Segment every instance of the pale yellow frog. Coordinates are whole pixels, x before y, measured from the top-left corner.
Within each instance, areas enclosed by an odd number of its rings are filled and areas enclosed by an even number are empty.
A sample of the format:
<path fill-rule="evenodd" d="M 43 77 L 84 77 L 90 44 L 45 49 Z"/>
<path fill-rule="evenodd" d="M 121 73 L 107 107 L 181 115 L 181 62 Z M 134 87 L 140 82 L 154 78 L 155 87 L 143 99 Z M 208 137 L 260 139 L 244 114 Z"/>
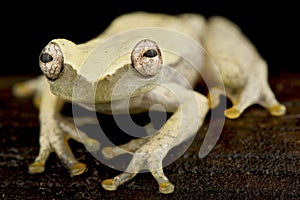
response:
<path fill-rule="evenodd" d="M 146 112 L 154 105 L 160 104 L 166 111 L 173 114 L 157 132 L 149 137 L 136 139 L 119 147 L 107 147 L 102 150 L 103 155 L 110 159 L 129 151 L 134 155 L 126 171 L 111 179 L 102 181 L 102 186 L 107 190 L 116 190 L 118 186 L 131 179 L 142 169 L 148 169 L 157 181 L 159 186 L 159 191 L 163 193 L 170 193 L 174 191 L 174 186 L 164 174 L 162 161 L 170 149 L 193 137 L 201 125 L 210 107 L 214 109 L 219 103 L 219 95 L 225 95 L 232 100 L 233 107 L 225 110 L 225 116 L 229 118 L 238 118 L 246 108 L 254 104 L 260 104 L 269 110 L 272 115 L 279 116 L 285 114 L 285 107 L 277 101 L 267 82 L 267 65 L 254 48 L 237 27 L 226 19 L 221 17 L 213 17 L 208 20 L 197 14 L 183 14 L 174 16 L 162 14 L 135 12 L 118 17 L 103 33 L 93 40 L 78 45 L 66 39 L 54 39 L 43 49 L 40 55 L 40 66 L 45 76 L 19 84 L 14 87 L 14 93 L 18 96 L 25 96 L 35 93 L 34 103 L 40 108 L 40 151 L 35 161 L 28 167 L 31 174 L 44 172 L 45 163 L 50 153 L 54 151 L 70 171 L 71 175 L 78 175 L 86 171 L 86 165 L 77 161 L 70 148 L 67 141 L 71 138 L 82 143 L 91 151 L 97 151 L 101 148 L 99 141 L 89 137 L 84 133 L 77 129 L 75 125 L 60 114 L 63 104 L 67 101 L 76 102 L 96 111 L 109 114 L 129 112 L 134 113 Z M 201 76 L 209 82 L 209 98 L 192 89 L 201 79 Z M 180 33 L 191 40 L 191 44 L 172 36 Z M 128 107 L 123 107 L 123 101 L 130 99 Z M 198 52 L 193 44 L 205 48 Z M 122 35 L 126 30 L 130 33 Z M 115 38 L 109 39 L 116 34 Z"/>

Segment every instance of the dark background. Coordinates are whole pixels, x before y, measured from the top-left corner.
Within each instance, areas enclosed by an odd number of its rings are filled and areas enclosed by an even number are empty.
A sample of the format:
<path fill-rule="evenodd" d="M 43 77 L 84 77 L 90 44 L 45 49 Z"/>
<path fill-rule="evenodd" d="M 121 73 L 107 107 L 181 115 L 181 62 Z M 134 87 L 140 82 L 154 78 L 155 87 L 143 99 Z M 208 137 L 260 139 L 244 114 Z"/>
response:
<path fill-rule="evenodd" d="M 208 1 L 189 1 L 183 0 L 161 1 L 153 0 L 127 1 L 108 0 L 110 1 L 95 1 L 94 3 L 86 1 L 74 1 L 70 2 L 62 1 L 57 2 L 53 1 L 38 1 L 35 3 L 28 3 L 28 1 L 17 2 L 11 1 L 1 5 L 1 64 L 0 75 L 17 74 L 37 74 L 41 73 L 38 64 L 38 56 L 42 48 L 51 40 L 55 38 L 65 38 L 73 41 L 76 43 L 82 43 L 98 35 L 108 26 L 112 19 L 122 14 L 133 11 L 138 11 L 161 12 L 171 14 L 175 14 L 187 12 L 201 13 L 206 17 L 214 15 L 221 15 L 228 18 L 240 26 L 244 32 L 256 46 L 262 56 L 266 59 L 269 64 L 269 69 L 271 74 L 279 74 L 282 70 L 292 72 L 299 72 L 298 61 L 299 32 L 297 26 L 299 26 L 299 15 L 297 12 L 298 7 L 295 3 L 286 1 L 282 2 L 250 1 L 242 1 L 238 2 L 210 0 Z"/>

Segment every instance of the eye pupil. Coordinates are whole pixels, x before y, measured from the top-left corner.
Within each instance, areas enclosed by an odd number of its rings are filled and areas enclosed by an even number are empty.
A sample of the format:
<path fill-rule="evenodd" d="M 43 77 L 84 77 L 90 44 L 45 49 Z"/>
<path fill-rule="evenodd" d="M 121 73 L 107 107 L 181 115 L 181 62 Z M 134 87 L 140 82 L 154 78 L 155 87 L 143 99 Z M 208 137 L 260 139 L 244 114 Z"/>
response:
<path fill-rule="evenodd" d="M 157 54 L 158 54 L 156 50 L 152 49 L 150 49 L 146 51 L 143 55 L 143 56 L 151 58 L 157 56 Z"/>
<path fill-rule="evenodd" d="M 47 63 L 53 60 L 53 58 L 50 54 L 46 53 L 43 53 L 40 58 L 40 59 L 43 63 Z"/>

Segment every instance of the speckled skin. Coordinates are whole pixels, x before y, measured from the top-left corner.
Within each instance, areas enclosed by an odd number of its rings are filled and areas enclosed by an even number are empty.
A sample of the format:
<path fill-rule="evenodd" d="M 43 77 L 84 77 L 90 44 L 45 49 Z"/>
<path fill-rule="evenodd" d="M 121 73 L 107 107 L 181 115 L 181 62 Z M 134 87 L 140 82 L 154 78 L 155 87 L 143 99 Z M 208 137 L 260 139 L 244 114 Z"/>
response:
<path fill-rule="evenodd" d="M 130 112 L 134 113 L 145 112 L 154 104 L 161 104 L 167 112 L 173 113 L 162 128 L 152 137 L 136 139 L 119 147 L 107 147 L 102 150 L 103 155 L 110 159 L 124 153 L 133 152 L 133 157 L 126 171 L 111 179 L 104 180 L 101 185 L 107 190 L 116 190 L 118 186 L 131 179 L 142 169 L 148 168 L 158 183 L 160 193 L 170 193 L 174 191 L 174 186 L 163 173 L 162 161 L 170 149 L 191 138 L 200 127 L 210 107 L 216 107 L 219 103 L 219 97 L 222 93 L 220 89 L 223 83 L 225 84 L 226 94 L 233 102 L 233 107 L 225 111 L 225 115 L 229 118 L 236 118 L 250 105 L 258 103 L 267 108 L 272 115 L 284 115 L 285 107 L 277 102 L 267 82 L 267 69 L 265 61 L 258 55 L 255 49 L 246 38 L 242 35 L 237 27 L 223 18 L 218 17 L 210 19 L 207 24 L 201 15 L 188 14 L 176 16 L 170 16 L 157 14 L 133 13 L 121 17 L 113 22 L 111 27 L 96 39 L 78 46 L 65 40 L 55 40 L 62 50 L 65 57 L 65 64 L 62 75 L 59 70 L 46 71 L 45 75 L 51 78 L 47 81 L 42 77 L 19 84 L 14 87 L 14 93 L 18 96 L 25 96 L 35 92 L 34 102 L 40 109 L 40 149 L 39 154 L 35 160 L 29 167 L 29 173 L 43 173 L 46 160 L 51 152 L 55 152 L 70 171 L 72 175 L 78 175 L 86 171 L 86 165 L 78 162 L 72 153 L 67 141 L 70 137 L 83 144 L 91 151 L 96 151 L 100 149 L 99 142 L 89 137 L 84 133 L 77 130 L 74 124 L 59 114 L 65 100 L 83 101 L 67 92 L 68 86 L 77 75 L 76 71 L 78 67 L 76 64 L 84 59 L 91 46 L 108 36 L 124 30 L 142 26 L 140 22 L 144 21 L 146 26 L 158 26 L 181 30 L 201 44 L 202 43 L 209 54 L 217 65 L 218 69 L 213 70 L 213 63 L 207 60 L 201 74 L 215 83 L 210 87 L 209 100 L 199 93 L 181 84 L 182 80 L 177 77 L 170 77 L 170 72 L 166 69 L 162 70 L 164 87 L 158 86 L 139 91 L 131 100 Z M 98 99 L 97 112 L 110 113 L 110 103 L 120 101 L 120 99 L 112 99 L 108 102 L 109 94 L 100 93 Z M 98 84 L 99 88 L 103 82 L 103 87 L 108 87 L 100 91 L 110 91 L 108 81 L 113 81 L 123 70 L 127 71 L 128 65 L 120 65 L 118 70 Z M 194 86 L 201 79 L 192 71 L 186 71 L 185 78 Z M 184 63 L 174 60 L 176 70 L 183 71 L 187 68 Z M 82 90 L 89 90 L 89 82 L 85 80 Z M 222 78 L 222 82 L 215 81 L 217 76 Z M 150 153 L 157 149 L 162 149 L 157 153 Z M 147 70 L 139 75 L 147 75 Z M 150 69 L 151 73 L 159 71 Z M 75 51 L 78 55 L 71 55 Z M 120 105 L 120 114 L 123 109 Z M 175 91 L 175 95 L 169 91 Z"/>

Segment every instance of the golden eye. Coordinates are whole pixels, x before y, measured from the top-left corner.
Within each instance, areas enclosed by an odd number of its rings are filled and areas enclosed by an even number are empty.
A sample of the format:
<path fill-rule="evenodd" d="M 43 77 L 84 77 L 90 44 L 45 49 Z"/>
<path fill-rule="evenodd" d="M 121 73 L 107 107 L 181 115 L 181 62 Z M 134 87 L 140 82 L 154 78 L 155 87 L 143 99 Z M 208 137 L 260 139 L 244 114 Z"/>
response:
<path fill-rule="evenodd" d="M 147 39 L 146 39 L 137 43 L 133 50 L 131 54 L 131 58 L 133 67 L 141 74 L 145 76 L 152 76 L 156 74 L 161 70 L 163 62 L 161 52 L 158 46 L 154 41 Z"/>

